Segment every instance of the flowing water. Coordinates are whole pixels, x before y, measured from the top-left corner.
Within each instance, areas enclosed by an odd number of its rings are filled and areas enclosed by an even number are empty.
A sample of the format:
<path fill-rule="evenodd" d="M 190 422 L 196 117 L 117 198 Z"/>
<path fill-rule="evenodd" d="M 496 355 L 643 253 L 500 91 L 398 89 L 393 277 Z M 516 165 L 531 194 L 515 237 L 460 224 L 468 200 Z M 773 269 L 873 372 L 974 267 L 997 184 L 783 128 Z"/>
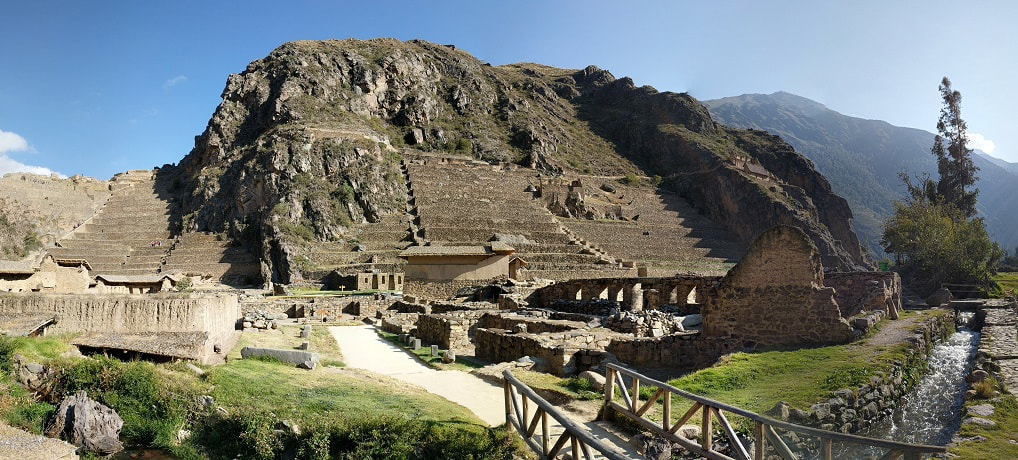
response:
<path fill-rule="evenodd" d="M 928 373 L 912 391 L 904 396 L 891 417 L 885 418 L 862 434 L 869 437 L 882 438 L 902 442 L 935 445 L 947 445 L 960 427 L 964 395 L 968 388 L 966 378 L 971 369 L 979 341 L 979 333 L 964 327 L 972 320 L 973 312 L 961 312 L 958 321 L 962 326 L 949 339 L 934 347 L 928 363 Z"/>

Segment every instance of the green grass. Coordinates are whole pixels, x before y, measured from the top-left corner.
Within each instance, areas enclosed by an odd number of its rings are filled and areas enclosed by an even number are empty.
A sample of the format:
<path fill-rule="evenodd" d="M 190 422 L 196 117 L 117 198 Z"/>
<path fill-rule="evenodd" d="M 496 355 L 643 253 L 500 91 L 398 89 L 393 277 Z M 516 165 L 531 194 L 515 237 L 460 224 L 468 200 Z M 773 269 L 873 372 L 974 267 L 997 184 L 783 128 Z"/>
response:
<path fill-rule="evenodd" d="M 1014 297 L 1014 296 L 1018 295 L 1018 272 L 1000 272 L 992 277 L 992 281 L 997 282 L 998 289 L 993 290 L 990 297 L 1001 298 L 1008 296 Z"/>
<path fill-rule="evenodd" d="M 246 334 L 226 365 L 205 368 L 207 375 L 200 377 L 187 369 L 184 363 L 156 364 L 145 362 L 123 362 L 110 357 L 80 358 L 66 357 L 67 344 L 56 338 L 0 338 L 0 418 L 13 425 L 39 434 L 55 408 L 52 404 L 34 402 L 32 395 L 13 382 L 10 372 L 12 355 L 21 354 L 58 369 L 62 394 L 86 389 L 90 397 L 114 408 L 124 420 L 121 438 L 128 445 L 160 448 L 181 459 L 226 458 L 276 459 L 284 450 L 293 449 L 299 458 L 453 458 L 504 459 L 524 451 L 519 442 L 507 428 L 489 428 L 469 410 L 423 390 L 370 373 L 326 367 L 311 372 L 277 362 L 238 359 L 239 348 L 244 345 L 282 345 L 300 342 L 296 327 L 288 327 L 277 333 Z M 339 349 L 326 328 L 313 328 L 311 343 L 324 357 L 341 364 Z M 279 423 L 288 418 L 301 427 L 302 434 L 279 433 Z M 192 438 L 182 444 L 175 440 L 180 429 L 190 430 Z M 202 394 L 214 397 L 214 409 L 200 404 Z"/>
<path fill-rule="evenodd" d="M 981 436 L 986 440 L 978 441 L 968 441 L 949 447 L 949 453 L 963 459 L 1011 459 L 1018 458 L 1018 404 L 1018 400 L 1012 395 L 1004 395 L 991 400 L 978 400 L 970 401 L 967 405 L 990 403 L 995 407 L 995 414 L 988 418 L 995 422 L 996 426 L 991 428 L 970 424 L 963 424 L 958 434 L 962 438 Z"/>

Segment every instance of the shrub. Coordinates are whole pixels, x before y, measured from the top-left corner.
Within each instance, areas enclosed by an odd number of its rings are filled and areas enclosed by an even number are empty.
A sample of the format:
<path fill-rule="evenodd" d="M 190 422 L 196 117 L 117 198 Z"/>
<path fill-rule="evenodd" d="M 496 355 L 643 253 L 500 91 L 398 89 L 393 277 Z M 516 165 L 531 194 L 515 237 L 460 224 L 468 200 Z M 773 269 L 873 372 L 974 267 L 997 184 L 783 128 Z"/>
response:
<path fill-rule="evenodd" d="M 642 181 L 641 181 L 640 177 L 633 173 L 627 173 L 621 180 L 622 183 L 628 185 L 640 185 Z"/>
<path fill-rule="evenodd" d="M 990 399 L 996 394 L 996 381 L 992 378 L 986 378 L 988 379 L 973 383 L 971 389 L 975 391 L 975 397 L 979 399 Z"/>
<path fill-rule="evenodd" d="M 176 290 L 180 292 L 184 292 L 189 290 L 192 286 L 193 280 L 189 277 L 185 276 L 179 280 L 176 284 Z"/>

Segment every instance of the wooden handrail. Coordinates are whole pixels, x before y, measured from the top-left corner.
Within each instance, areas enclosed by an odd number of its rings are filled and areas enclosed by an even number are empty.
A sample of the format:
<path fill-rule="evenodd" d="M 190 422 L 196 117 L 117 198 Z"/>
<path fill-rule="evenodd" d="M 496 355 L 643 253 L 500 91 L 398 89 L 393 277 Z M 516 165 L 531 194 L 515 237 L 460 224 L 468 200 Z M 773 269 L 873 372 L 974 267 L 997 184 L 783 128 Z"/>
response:
<path fill-rule="evenodd" d="M 908 460 L 921 458 L 926 454 L 947 452 L 947 447 L 904 443 L 835 432 L 793 424 L 768 417 L 678 389 L 668 384 L 642 375 L 632 370 L 616 364 L 606 364 L 608 373 L 605 387 L 605 405 L 618 411 L 646 428 L 707 458 L 718 460 L 734 460 L 712 449 L 712 422 L 716 419 L 721 425 L 732 446 L 733 453 L 740 459 L 750 460 L 751 456 L 724 415 L 725 411 L 757 422 L 755 448 L 751 458 L 763 459 L 767 443 L 782 457 L 788 459 L 797 458 L 773 429 L 777 428 L 819 438 L 822 458 L 832 459 L 832 442 L 842 442 L 887 449 L 889 458 L 901 456 Z M 699 444 L 675 434 L 698 411 L 702 412 L 701 440 Z M 695 402 L 689 411 L 673 425 L 671 421 L 671 393 Z M 660 398 L 664 393 L 663 408 L 663 420 L 659 423 L 643 418 L 650 406 Z M 658 391 L 642 406 L 639 397 L 640 383 L 657 387 Z M 616 385 L 621 387 L 624 404 L 614 401 Z M 633 394 L 629 396 L 622 375 L 632 379 Z"/>
<path fill-rule="evenodd" d="M 591 449 L 600 453 L 602 457 L 612 460 L 628 460 L 626 455 L 603 443 L 596 438 L 585 428 L 557 410 L 553 405 L 542 398 L 525 384 L 520 381 L 507 369 L 503 373 L 504 381 L 505 405 L 506 422 L 514 427 L 532 449 L 543 459 L 552 459 L 557 457 L 568 442 L 572 450 L 570 458 L 577 459 L 581 458 L 594 459 Z M 564 429 L 553 446 L 549 446 L 551 438 L 549 416 L 561 425 Z M 537 407 L 531 419 L 529 411 L 530 407 L 529 401 L 533 401 Z M 541 428 L 540 441 L 533 439 L 539 424 Z"/>

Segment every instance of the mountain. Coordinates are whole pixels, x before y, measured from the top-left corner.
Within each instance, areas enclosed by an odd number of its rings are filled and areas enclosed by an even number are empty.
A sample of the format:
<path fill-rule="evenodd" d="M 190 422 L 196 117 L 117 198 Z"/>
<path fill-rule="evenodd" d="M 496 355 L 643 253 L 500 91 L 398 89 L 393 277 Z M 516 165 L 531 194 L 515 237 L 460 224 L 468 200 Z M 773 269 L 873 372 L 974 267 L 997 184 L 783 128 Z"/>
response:
<path fill-rule="evenodd" d="M 897 174 L 904 172 L 912 176 L 928 174 L 936 178 L 937 170 L 934 157 L 929 153 L 935 134 L 918 129 L 898 127 L 883 121 L 862 119 L 841 114 L 809 99 L 785 92 L 779 92 L 768 95 L 753 94 L 703 101 L 717 121 L 736 127 L 765 130 L 780 136 L 813 162 L 821 173 L 830 180 L 834 191 L 848 200 L 855 217 L 855 225 L 860 237 L 874 254 L 884 254 L 879 243 L 882 232 L 882 222 L 893 214 L 893 201 L 904 196 L 905 188 Z M 991 236 L 1005 247 L 1013 248 L 1018 242 L 1018 198 L 1013 192 L 1018 186 L 1018 173 L 1012 164 L 977 153 L 972 159 L 980 169 L 976 186 L 980 189 L 978 208 Z"/>
<path fill-rule="evenodd" d="M 181 205 L 183 230 L 225 231 L 238 242 L 256 246 L 275 281 L 288 282 L 298 263 L 295 247 L 303 241 L 337 241 L 348 237 L 351 223 L 376 222 L 405 210 L 409 194 L 400 166 L 404 153 L 433 152 L 492 162 L 511 162 L 552 175 L 661 176 L 661 183 L 747 245 L 758 233 L 779 223 L 802 227 L 822 251 L 827 265 L 846 269 L 869 264 L 851 225 L 852 211 L 808 161 L 779 138 L 761 131 L 734 129 L 715 123 L 704 106 L 689 95 L 658 91 L 592 66 L 579 70 L 560 69 L 534 64 L 492 66 L 451 45 L 378 39 L 288 42 L 228 79 L 220 104 L 192 150 L 177 166 L 166 165 L 159 174 L 172 175 Z"/>
<path fill-rule="evenodd" d="M 994 157 L 979 150 L 975 150 L 977 154 L 987 161 L 1006 170 L 1013 172 L 1018 173 L 1018 163 L 1014 163 L 1010 162 Z"/>

